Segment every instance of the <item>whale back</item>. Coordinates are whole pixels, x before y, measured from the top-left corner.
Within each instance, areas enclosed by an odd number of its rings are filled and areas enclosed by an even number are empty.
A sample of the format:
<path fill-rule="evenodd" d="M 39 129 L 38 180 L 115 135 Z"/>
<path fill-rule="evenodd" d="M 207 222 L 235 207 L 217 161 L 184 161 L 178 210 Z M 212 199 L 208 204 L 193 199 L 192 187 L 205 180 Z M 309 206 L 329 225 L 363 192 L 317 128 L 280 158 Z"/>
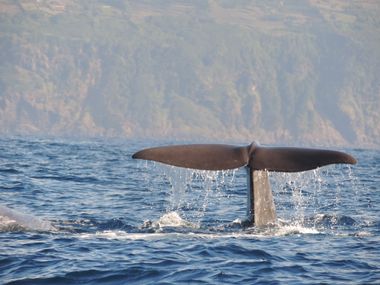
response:
<path fill-rule="evenodd" d="M 16 210 L 9 208 L 3 205 L 0 205 L 0 231 L 17 231 L 26 229 L 36 231 L 54 231 L 55 227 L 48 221 L 40 219 L 29 214 L 20 212 Z"/>

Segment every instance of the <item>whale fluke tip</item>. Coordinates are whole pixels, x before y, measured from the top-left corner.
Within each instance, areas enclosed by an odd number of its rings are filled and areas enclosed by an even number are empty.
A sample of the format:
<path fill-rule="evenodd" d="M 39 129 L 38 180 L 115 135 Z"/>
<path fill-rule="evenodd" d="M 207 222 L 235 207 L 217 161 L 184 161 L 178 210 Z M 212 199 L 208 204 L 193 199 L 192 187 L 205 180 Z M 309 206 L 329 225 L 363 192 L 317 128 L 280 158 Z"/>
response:
<path fill-rule="evenodd" d="M 257 147 L 251 159 L 250 164 L 251 167 L 256 170 L 264 170 L 280 172 L 295 172 L 311 170 L 320 167 L 332 164 L 356 164 L 356 159 L 350 155 L 343 152 L 333 150 L 306 148 L 284 147 Z"/>

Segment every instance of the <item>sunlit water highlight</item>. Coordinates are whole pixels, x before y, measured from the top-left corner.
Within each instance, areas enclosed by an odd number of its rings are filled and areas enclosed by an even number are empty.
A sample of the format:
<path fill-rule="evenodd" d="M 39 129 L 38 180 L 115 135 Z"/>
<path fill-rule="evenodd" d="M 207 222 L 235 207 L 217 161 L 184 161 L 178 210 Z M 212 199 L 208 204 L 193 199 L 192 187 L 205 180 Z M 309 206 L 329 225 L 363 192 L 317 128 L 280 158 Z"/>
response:
<path fill-rule="evenodd" d="M 289 174 L 271 173 L 270 177 L 279 221 L 274 227 L 257 229 L 243 226 L 246 215 L 246 173 L 244 169 L 217 172 L 188 170 L 150 162 L 132 160 L 130 155 L 137 150 L 157 143 L 130 141 L 75 141 L 13 138 L 0 140 L 0 284 L 171 284 L 175 283 L 196 284 L 262 284 L 348 284 L 377 284 L 380 277 L 379 218 L 380 152 L 373 150 L 347 150 L 358 158 L 359 164 L 351 168 L 343 165 L 326 167 L 313 171 Z"/>

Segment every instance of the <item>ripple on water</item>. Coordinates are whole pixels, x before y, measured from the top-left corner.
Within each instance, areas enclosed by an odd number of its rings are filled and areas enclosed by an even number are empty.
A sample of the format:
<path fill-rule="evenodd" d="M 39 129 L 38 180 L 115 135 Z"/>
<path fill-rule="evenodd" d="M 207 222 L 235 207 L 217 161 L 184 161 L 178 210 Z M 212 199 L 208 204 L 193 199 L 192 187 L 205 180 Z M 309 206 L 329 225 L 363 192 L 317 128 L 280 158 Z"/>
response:
<path fill-rule="evenodd" d="M 378 214 L 380 178 L 378 168 L 380 156 L 378 151 L 351 150 L 361 163 L 351 169 L 338 166 L 295 175 L 274 174 L 270 176 L 279 222 L 274 227 L 258 229 L 244 226 L 246 199 L 246 173 L 242 170 L 216 174 L 172 169 L 133 160 L 129 157 L 134 151 L 155 144 L 151 142 L 92 141 L 82 142 L 40 139 L 1 139 L 0 140 L 1 157 L 0 172 L 0 204 L 15 209 L 26 209 L 40 220 L 40 216 L 48 217 L 57 230 L 39 232 L 27 222 L 25 227 L 0 232 L 0 284 L 176 284 L 180 283 L 213 284 L 343 284 L 351 283 L 376 284 L 380 278 L 379 222 Z"/>

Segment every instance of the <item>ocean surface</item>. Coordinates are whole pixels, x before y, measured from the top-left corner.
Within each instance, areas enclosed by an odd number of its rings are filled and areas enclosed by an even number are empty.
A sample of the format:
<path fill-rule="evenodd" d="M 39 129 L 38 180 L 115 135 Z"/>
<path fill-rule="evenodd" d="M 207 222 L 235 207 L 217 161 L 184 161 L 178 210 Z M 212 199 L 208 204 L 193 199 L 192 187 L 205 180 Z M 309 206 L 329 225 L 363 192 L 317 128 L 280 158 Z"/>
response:
<path fill-rule="evenodd" d="M 72 141 L 63 139 L 50 139 L 13 137 L 0 139 L 0 284 L 380 284 L 380 150 L 343 149 L 359 160 L 355 166 L 335 165 L 307 172 L 290 174 L 270 173 L 270 179 L 278 215 L 278 225 L 260 229 L 243 226 L 246 215 L 246 173 L 244 169 L 217 172 L 197 171 L 171 167 L 156 163 L 132 159 L 131 155 L 138 149 L 172 143 L 163 141 L 93 140 Z"/>

